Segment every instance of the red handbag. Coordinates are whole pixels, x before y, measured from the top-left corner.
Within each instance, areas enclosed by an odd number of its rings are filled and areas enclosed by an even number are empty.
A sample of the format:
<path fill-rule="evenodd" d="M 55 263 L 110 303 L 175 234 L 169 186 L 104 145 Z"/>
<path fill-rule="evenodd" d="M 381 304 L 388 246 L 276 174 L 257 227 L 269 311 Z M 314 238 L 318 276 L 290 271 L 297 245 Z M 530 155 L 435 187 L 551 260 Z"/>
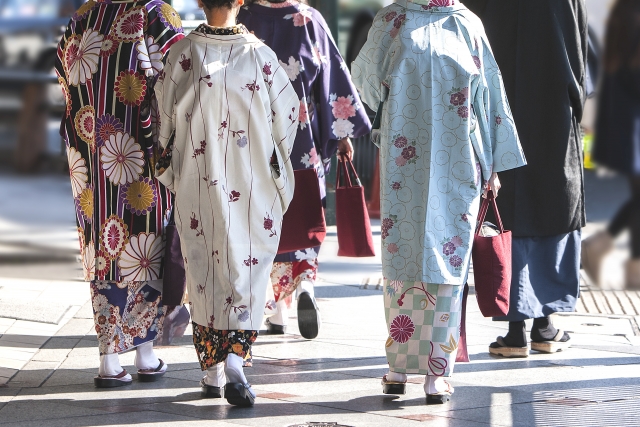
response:
<path fill-rule="evenodd" d="M 351 160 L 344 161 L 339 156 L 338 169 L 336 175 L 336 216 L 337 234 L 339 247 L 338 256 L 353 257 L 368 257 L 375 256 L 371 227 L 364 194 L 364 188 L 361 184 Z M 340 186 L 340 176 L 344 175 L 345 185 Z M 352 185 L 350 170 L 355 178 L 356 185 Z"/>
<path fill-rule="evenodd" d="M 326 226 L 319 184 L 319 180 L 315 169 L 294 170 L 295 186 L 293 198 L 284 216 L 281 233 L 278 254 L 292 252 L 321 245 L 326 235 Z"/>
<path fill-rule="evenodd" d="M 512 235 L 510 231 L 505 231 L 498 210 L 493 191 L 489 191 L 483 202 L 479 213 L 472 251 L 476 295 L 481 313 L 486 317 L 498 317 L 505 316 L 509 311 L 510 291 L 512 275 Z M 499 234 L 495 236 L 481 236 L 481 230 L 489 207 L 491 203 L 498 224 Z"/>

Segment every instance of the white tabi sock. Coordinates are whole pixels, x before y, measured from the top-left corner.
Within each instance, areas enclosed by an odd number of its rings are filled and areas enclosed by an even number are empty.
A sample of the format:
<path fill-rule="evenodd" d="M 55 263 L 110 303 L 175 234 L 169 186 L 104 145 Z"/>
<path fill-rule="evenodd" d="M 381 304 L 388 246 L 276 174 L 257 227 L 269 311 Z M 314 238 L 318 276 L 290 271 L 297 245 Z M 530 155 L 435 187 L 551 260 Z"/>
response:
<path fill-rule="evenodd" d="M 447 391 L 449 387 L 444 377 L 441 377 L 426 375 L 425 378 L 424 390 L 426 394 L 436 394 L 441 393 Z"/>
<path fill-rule="evenodd" d="M 123 369 L 120 364 L 118 354 L 108 354 L 100 356 L 100 360 L 99 375 L 103 377 L 111 377 L 116 376 L 121 373 Z"/>
<path fill-rule="evenodd" d="M 243 371 L 243 359 L 239 356 L 235 354 L 231 353 L 227 357 L 225 364 L 225 372 L 229 383 L 239 383 L 243 384 L 247 383 L 247 381 Z"/>
<path fill-rule="evenodd" d="M 225 364 L 221 362 L 207 369 L 207 372 L 204 378 L 205 384 L 216 387 L 223 387 L 226 383 Z"/>
<path fill-rule="evenodd" d="M 268 319 L 271 324 L 285 326 L 288 324 L 288 310 L 285 299 L 283 298 L 276 302 L 276 313 L 268 318 Z"/>
<path fill-rule="evenodd" d="M 153 349 L 153 342 L 147 342 L 137 347 L 136 350 L 135 360 L 134 363 L 137 369 L 142 370 L 146 370 L 150 369 L 154 370 L 159 367 L 160 362 L 155 353 Z"/>
<path fill-rule="evenodd" d="M 308 292 L 311 298 L 313 299 L 315 298 L 314 291 L 314 283 L 310 281 L 302 280 L 304 281 L 301 281 L 298 287 L 298 295 L 299 295 L 304 292 Z"/>
<path fill-rule="evenodd" d="M 407 381 L 407 375 L 403 373 L 399 373 L 391 371 L 389 371 L 386 375 L 387 381 L 392 382 L 394 382 L 403 383 Z"/>

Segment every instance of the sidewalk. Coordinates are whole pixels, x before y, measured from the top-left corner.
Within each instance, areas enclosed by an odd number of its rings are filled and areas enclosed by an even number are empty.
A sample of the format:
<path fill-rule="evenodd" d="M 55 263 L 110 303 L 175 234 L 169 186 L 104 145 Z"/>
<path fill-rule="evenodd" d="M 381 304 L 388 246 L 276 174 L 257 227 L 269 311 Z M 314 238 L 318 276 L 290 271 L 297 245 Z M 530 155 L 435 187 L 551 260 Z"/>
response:
<path fill-rule="evenodd" d="M 487 346 L 497 336 L 506 333 L 505 325 L 481 317 L 473 294 L 469 299 L 467 331 L 471 363 L 457 364 L 452 383 L 457 389 L 450 404 L 426 406 L 421 376 L 410 376 L 407 395 L 397 397 L 381 395 L 380 377 L 387 371 L 383 347 L 387 337 L 382 306 L 382 289 L 375 289 L 381 274 L 379 258 L 351 259 L 337 257 L 335 229 L 331 229 L 321 255 L 321 267 L 317 293 L 324 323 L 317 339 L 309 342 L 298 335 L 296 319 L 292 316 L 287 336 L 260 336 L 254 348 L 254 367 L 245 371 L 259 397 L 254 408 L 232 408 L 223 400 L 201 400 L 198 385 L 201 373 L 189 334 L 174 346 L 158 348 L 158 353 L 169 365 L 169 371 L 159 383 L 137 383 L 117 390 L 96 390 L 92 380 L 97 371 L 98 357 L 88 289 L 77 277 L 80 271 L 69 259 L 42 264 L 26 258 L 21 265 L 0 262 L 0 304 L 8 297 L 59 306 L 29 320 L 8 319 L 0 307 L 0 385 L 0 426 L 110 426 L 114 425 L 227 426 L 302 426 L 306 425 L 379 426 L 418 426 L 421 422 L 433 427 L 520 426 L 640 426 L 640 347 L 635 316 L 620 314 L 580 314 L 557 316 L 555 324 L 572 332 L 572 349 L 553 355 L 532 354 L 528 359 L 501 360 L 488 355 Z M 133 352 L 122 356 L 123 366 L 133 373 Z M 0 201 L 6 187 L 0 178 Z M 375 226 L 375 237 L 379 240 L 380 228 Z M 0 249 L 5 240 L 0 233 Z"/>

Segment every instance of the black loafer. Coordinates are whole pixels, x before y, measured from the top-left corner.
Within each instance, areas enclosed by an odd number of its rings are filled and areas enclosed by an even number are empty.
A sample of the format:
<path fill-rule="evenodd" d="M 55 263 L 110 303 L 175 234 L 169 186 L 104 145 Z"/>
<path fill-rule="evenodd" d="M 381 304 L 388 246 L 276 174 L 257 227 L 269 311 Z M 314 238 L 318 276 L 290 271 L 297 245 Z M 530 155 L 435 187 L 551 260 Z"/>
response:
<path fill-rule="evenodd" d="M 206 398 L 224 398 L 224 387 L 211 386 L 205 383 L 204 378 L 200 381 L 201 391 L 201 397 Z"/>
<path fill-rule="evenodd" d="M 255 401 L 255 396 L 252 391 L 248 383 L 243 384 L 241 383 L 227 383 L 225 386 L 225 397 L 228 403 L 232 405 L 244 407 L 249 407 L 254 405 Z"/>
<path fill-rule="evenodd" d="M 311 297 L 308 292 L 302 292 L 299 296 L 297 305 L 298 323 L 300 334 L 307 339 L 313 339 L 317 337 L 319 332 L 319 328 L 321 323 L 319 310 L 316 303 L 315 299 Z"/>

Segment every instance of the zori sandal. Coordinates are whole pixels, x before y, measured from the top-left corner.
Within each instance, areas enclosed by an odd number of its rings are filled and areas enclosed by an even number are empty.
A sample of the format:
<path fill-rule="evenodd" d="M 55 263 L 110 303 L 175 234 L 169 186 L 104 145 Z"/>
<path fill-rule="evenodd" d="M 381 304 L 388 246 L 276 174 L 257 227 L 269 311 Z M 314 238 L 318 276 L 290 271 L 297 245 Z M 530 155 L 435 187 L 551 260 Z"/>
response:
<path fill-rule="evenodd" d="M 504 342 L 504 338 L 500 336 L 501 337 L 497 337 L 496 342 L 491 343 L 489 347 L 489 352 L 492 354 L 508 358 L 525 358 L 529 356 L 529 350 L 527 346 L 521 347 L 510 347 Z"/>
<path fill-rule="evenodd" d="M 537 342 L 533 341 L 531 343 L 531 349 L 539 352 L 546 353 L 554 353 L 568 349 L 570 346 L 569 339 L 570 341 L 570 336 L 560 329 L 558 329 L 557 333 L 553 340 Z"/>
<path fill-rule="evenodd" d="M 427 404 L 443 404 L 449 401 L 451 397 L 454 392 L 454 388 L 449 383 L 445 381 L 447 385 L 447 390 L 442 392 L 431 394 L 426 393 Z"/>
<path fill-rule="evenodd" d="M 228 403 L 232 405 L 244 407 L 249 407 L 254 405 L 256 396 L 251 388 L 250 384 L 246 383 L 226 383 L 224 390 L 225 397 Z"/>
<path fill-rule="evenodd" d="M 381 383 L 383 387 L 383 394 L 402 395 L 406 394 L 406 382 L 395 382 L 387 380 L 387 375 L 384 375 Z"/>
<path fill-rule="evenodd" d="M 113 376 L 103 376 L 99 375 L 94 378 L 94 386 L 97 388 L 112 388 L 130 385 L 132 384 L 132 379 L 130 375 L 128 375 L 127 371 L 123 369 L 124 370 L 117 375 Z"/>
<path fill-rule="evenodd" d="M 206 384 L 205 379 L 206 378 L 202 378 L 200 382 L 201 390 L 201 397 L 206 398 L 224 398 L 224 386 L 222 387 L 213 386 Z"/>
<path fill-rule="evenodd" d="M 138 380 L 142 382 L 153 382 L 157 381 L 167 372 L 167 366 L 160 358 L 158 367 L 155 369 L 146 369 L 142 370 L 142 369 L 138 370 Z"/>

